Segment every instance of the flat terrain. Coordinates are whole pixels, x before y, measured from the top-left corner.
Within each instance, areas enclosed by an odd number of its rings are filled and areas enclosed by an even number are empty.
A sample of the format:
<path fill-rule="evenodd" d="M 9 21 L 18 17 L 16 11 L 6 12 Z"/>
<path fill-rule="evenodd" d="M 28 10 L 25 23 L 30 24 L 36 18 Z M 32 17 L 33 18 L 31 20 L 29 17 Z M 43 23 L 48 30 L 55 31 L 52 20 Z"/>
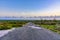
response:
<path fill-rule="evenodd" d="M 0 40 L 60 40 L 60 35 L 52 32 L 43 28 L 39 27 L 37 27 L 34 25 L 28 25 L 30 24 L 26 25 L 25 27 L 17 28 L 14 30 L 10 32 L 4 36 L 0 38 Z"/>
<path fill-rule="evenodd" d="M 7 34 L 11 31 L 15 29 L 16 28 L 13 28 L 9 30 L 0 30 L 0 37 L 1 37 Z"/>

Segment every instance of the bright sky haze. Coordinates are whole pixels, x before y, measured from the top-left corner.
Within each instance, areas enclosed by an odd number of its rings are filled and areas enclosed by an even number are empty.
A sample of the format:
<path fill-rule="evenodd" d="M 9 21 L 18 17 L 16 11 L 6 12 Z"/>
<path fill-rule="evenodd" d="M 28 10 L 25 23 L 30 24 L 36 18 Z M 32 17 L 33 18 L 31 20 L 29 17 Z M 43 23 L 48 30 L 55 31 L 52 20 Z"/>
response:
<path fill-rule="evenodd" d="M 52 15 L 53 16 L 58 15 L 56 16 L 60 16 L 60 0 L 0 0 L 0 16 L 19 16 L 17 17 L 22 16 L 51 16 Z"/>

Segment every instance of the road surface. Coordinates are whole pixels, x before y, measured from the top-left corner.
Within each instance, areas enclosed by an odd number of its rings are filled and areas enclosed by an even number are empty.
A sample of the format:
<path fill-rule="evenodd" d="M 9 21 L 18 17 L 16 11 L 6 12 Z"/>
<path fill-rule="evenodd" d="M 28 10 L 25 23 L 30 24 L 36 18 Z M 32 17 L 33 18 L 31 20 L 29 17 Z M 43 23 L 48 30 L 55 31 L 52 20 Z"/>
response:
<path fill-rule="evenodd" d="M 9 30 L 0 30 L 0 37 L 1 37 L 7 34 L 11 31 L 15 29 L 16 28 L 13 28 Z"/>
<path fill-rule="evenodd" d="M 57 34 L 43 28 L 34 26 L 35 25 L 27 25 L 29 26 L 25 25 L 28 27 L 24 27 L 18 28 L 12 31 L 0 38 L 0 40 L 60 40 L 60 35 Z"/>

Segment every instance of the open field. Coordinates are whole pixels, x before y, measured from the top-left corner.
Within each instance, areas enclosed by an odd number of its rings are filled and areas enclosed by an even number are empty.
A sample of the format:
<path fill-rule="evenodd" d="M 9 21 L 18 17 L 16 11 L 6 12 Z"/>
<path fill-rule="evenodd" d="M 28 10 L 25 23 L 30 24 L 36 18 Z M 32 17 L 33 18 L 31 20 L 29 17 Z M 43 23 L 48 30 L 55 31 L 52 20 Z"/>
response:
<path fill-rule="evenodd" d="M 14 27 L 21 27 L 27 23 L 30 22 L 34 23 L 40 26 L 53 31 L 59 33 L 60 33 L 60 20 L 0 20 L 0 30 L 3 30 L 10 29 Z"/>

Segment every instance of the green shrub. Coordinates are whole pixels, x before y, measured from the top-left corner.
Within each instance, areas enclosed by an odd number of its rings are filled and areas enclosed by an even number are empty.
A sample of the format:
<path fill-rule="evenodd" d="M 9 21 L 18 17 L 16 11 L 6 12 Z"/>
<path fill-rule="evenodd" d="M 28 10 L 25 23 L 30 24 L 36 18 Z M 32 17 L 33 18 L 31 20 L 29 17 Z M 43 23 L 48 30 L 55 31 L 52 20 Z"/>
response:
<path fill-rule="evenodd" d="M 11 28 L 13 27 L 9 26 L 6 26 L 0 25 L 0 30 L 12 29 Z"/>

